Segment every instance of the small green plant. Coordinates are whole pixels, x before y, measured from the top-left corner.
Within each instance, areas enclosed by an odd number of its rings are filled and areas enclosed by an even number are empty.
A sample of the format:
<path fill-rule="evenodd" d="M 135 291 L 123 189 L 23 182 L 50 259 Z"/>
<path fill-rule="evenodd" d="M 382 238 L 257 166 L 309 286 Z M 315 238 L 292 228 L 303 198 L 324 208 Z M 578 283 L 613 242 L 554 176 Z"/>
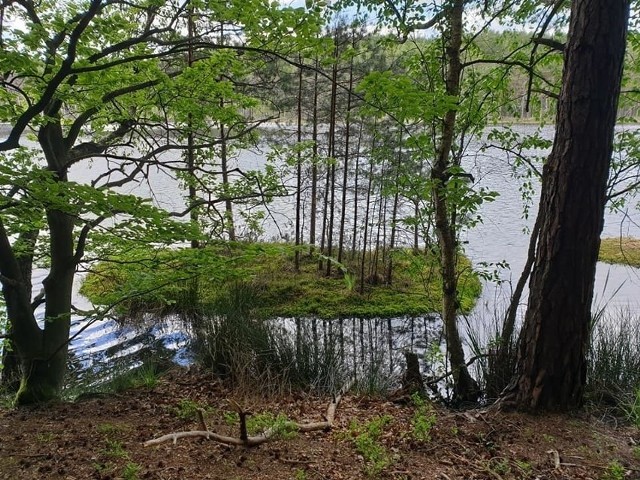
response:
<path fill-rule="evenodd" d="M 272 431 L 272 435 L 280 438 L 287 439 L 293 438 L 297 433 L 297 429 L 295 423 L 291 422 L 286 416 L 281 414 L 276 416 L 268 412 L 258 414 L 247 417 L 247 429 L 250 434 L 255 434 L 270 430 Z"/>
<path fill-rule="evenodd" d="M 206 412 L 210 412 L 213 410 L 205 404 L 188 399 L 181 399 L 178 405 L 175 409 L 175 412 L 178 417 L 183 420 L 192 420 L 196 418 L 198 410 L 202 410 Z"/>
<path fill-rule="evenodd" d="M 237 413 L 238 412 L 232 412 L 228 411 L 223 413 L 223 419 L 226 424 L 230 426 L 238 425 L 239 421 L 239 417 Z"/>
<path fill-rule="evenodd" d="M 123 372 L 116 375 L 107 383 L 101 388 L 108 392 L 112 392 L 116 393 L 139 387 L 153 388 L 157 383 L 159 378 L 155 364 L 145 364 L 140 367 Z"/>
<path fill-rule="evenodd" d="M 638 460 L 640 460 L 640 446 L 635 446 L 634 448 L 633 446 L 632 452 L 633 456 Z"/>
<path fill-rule="evenodd" d="M 626 416 L 631 423 L 638 428 L 640 428 L 640 388 L 637 388 L 631 400 L 627 404 L 623 406 Z"/>
<path fill-rule="evenodd" d="M 503 458 L 495 457 L 497 458 L 492 458 L 489 462 L 488 469 L 493 472 L 501 476 L 511 473 L 511 470 L 509 462 L 507 459 Z"/>
<path fill-rule="evenodd" d="M 14 399 L 15 395 L 2 391 L 0 391 L 0 408 L 8 410 L 14 407 Z"/>
<path fill-rule="evenodd" d="M 122 432 L 129 430 L 129 426 L 115 424 L 107 422 L 100 424 L 95 428 L 97 432 L 108 437 L 112 437 Z"/>
<path fill-rule="evenodd" d="M 609 464 L 606 469 L 601 478 L 601 480 L 625 480 L 626 472 L 624 466 L 620 464 L 617 460 L 612 460 Z"/>
<path fill-rule="evenodd" d="M 56 436 L 54 433 L 50 432 L 41 432 L 36 435 L 36 438 L 38 442 L 44 443 L 48 443 L 52 441 L 55 437 Z"/>
<path fill-rule="evenodd" d="M 436 418 L 435 414 L 430 407 L 418 393 L 414 393 L 411 398 L 415 408 L 411 423 L 412 427 L 412 436 L 415 440 L 423 442 L 429 442 L 431 439 L 431 431 L 436 423 Z"/>
<path fill-rule="evenodd" d="M 94 470 L 99 474 L 103 473 L 111 469 L 112 465 L 109 463 L 104 463 L 95 462 L 93 465 Z"/>
<path fill-rule="evenodd" d="M 366 473 L 371 476 L 377 475 L 380 473 L 392 463 L 392 458 L 380 441 L 383 431 L 384 426 L 388 424 L 391 420 L 391 416 L 386 415 L 377 417 L 364 424 L 356 422 L 352 422 L 349 429 L 357 451 L 367 462 Z"/>
<path fill-rule="evenodd" d="M 306 480 L 307 478 L 307 476 L 305 470 L 301 469 L 296 469 L 294 476 L 294 479 L 297 480 Z"/>
<path fill-rule="evenodd" d="M 524 477 L 527 477 L 531 475 L 533 471 L 533 467 L 532 467 L 531 463 L 525 461 L 517 460 L 516 459 L 515 464 L 517 467 L 521 472 Z"/>
<path fill-rule="evenodd" d="M 123 469 L 122 476 L 124 480 L 138 480 L 139 476 L 138 475 L 141 469 L 141 466 L 133 462 L 128 462 Z"/>
<path fill-rule="evenodd" d="M 116 440 L 106 439 L 106 447 L 103 451 L 106 456 L 117 458 L 130 458 L 127 452 L 124 448 L 121 442 Z"/>
<path fill-rule="evenodd" d="M 153 388 L 158 385 L 159 378 L 158 369 L 155 364 L 145 364 L 136 370 L 136 377 L 134 381 L 136 386 L 148 388 Z"/>

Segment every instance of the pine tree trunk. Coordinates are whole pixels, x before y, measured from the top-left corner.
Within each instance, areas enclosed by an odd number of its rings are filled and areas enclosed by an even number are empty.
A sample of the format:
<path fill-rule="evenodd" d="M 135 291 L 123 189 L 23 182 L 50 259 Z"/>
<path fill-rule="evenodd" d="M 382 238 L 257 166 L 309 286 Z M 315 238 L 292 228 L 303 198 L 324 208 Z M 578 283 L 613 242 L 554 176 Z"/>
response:
<path fill-rule="evenodd" d="M 364 295 L 364 290 L 366 282 L 365 270 L 368 244 L 368 234 L 370 218 L 370 206 L 372 189 L 373 169 L 373 159 L 370 158 L 369 173 L 365 211 L 363 237 L 360 270 L 360 293 Z M 375 135 L 372 135 L 372 146 L 371 151 L 375 150 Z"/>
<path fill-rule="evenodd" d="M 342 194 L 341 205 L 341 212 L 339 232 L 338 251 L 337 262 L 341 263 L 343 259 L 344 242 L 345 232 L 345 225 L 347 205 L 348 171 L 351 135 L 351 115 L 352 99 L 353 77 L 353 56 L 350 61 L 349 72 L 349 81 L 347 95 L 347 102 L 345 128 L 345 146 L 343 172 Z"/>
<path fill-rule="evenodd" d="M 318 146 L 318 67 L 319 63 L 316 57 L 315 66 L 314 84 L 313 105 L 312 132 L 312 153 L 313 157 L 312 162 L 311 187 L 311 196 L 309 236 L 309 241 L 310 245 L 309 254 L 313 255 L 316 243 L 316 228 L 317 206 L 317 186 L 318 172 L 317 168 Z"/>
<path fill-rule="evenodd" d="M 628 0 L 573 0 L 568 41 L 565 48 L 565 63 L 562 88 L 559 99 L 554 145 L 548 161 L 544 168 L 539 214 L 542 218 L 538 243 L 536 264 L 531 277 L 529 301 L 519 347 L 517 376 L 513 386 L 516 405 L 523 410 L 546 410 L 567 411 L 581 406 L 586 376 L 586 355 L 589 342 L 593 288 L 606 200 L 606 184 L 609 172 L 616 113 L 623 66 L 630 6 Z"/>
<path fill-rule="evenodd" d="M 358 203 L 359 188 L 360 155 L 360 150 L 363 131 L 363 123 L 360 123 L 359 130 L 358 140 L 356 148 L 356 158 L 354 178 L 354 196 L 353 219 L 352 244 L 351 259 L 354 260 L 358 246 L 357 241 L 358 212 L 359 202 Z"/>
<path fill-rule="evenodd" d="M 297 154 L 296 189 L 296 207 L 295 230 L 295 245 L 298 247 L 301 243 L 301 199 L 302 193 L 301 189 L 302 179 L 302 164 L 301 153 L 299 150 Z M 299 145 L 302 140 L 302 100 L 303 78 L 303 70 L 299 68 L 298 85 L 297 114 L 297 141 Z M 300 253 L 299 248 L 295 249 L 295 259 L 294 263 L 296 272 L 300 272 Z M 301 57 L 299 57 L 299 62 L 302 62 Z"/>
<path fill-rule="evenodd" d="M 327 256 L 331 257 L 333 253 L 333 236 L 335 213 L 335 191 L 337 152 L 336 145 L 337 102 L 337 89 L 338 53 L 338 31 L 336 31 L 335 41 L 336 45 L 334 53 L 334 61 L 332 73 L 331 105 L 330 110 L 329 139 L 329 156 L 331 160 L 330 171 L 330 179 L 328 185 L 330 189 L 329 209 L 327 237 Z M 332 262 L 327 260 L 325 276 L 329 277 L 331 273 Z"/>

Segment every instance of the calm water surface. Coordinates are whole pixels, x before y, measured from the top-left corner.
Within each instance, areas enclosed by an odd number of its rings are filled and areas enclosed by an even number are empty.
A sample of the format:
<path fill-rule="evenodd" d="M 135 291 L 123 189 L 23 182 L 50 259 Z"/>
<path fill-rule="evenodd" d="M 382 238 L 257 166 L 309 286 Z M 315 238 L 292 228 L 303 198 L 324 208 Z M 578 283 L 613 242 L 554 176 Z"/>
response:
<path fill-rule="evenodd" d="M 537 198 L 533 199 L 528 219 L 523 218 L 523 204 L 516 180 L 504 154 L 496 150 L 481 151 L 479 141 L 469 146 L 464 165 L 474 176 L 478 185 L 497 191 L 500 195 L 495 201 L 483 204 L 480 211 L 483 222 L 463 235 L 466 252 L 476 265 L 482 262 L 494 264 L 505 262 L 510 266 L 500 270 L 499 277 L 506 282 L 500 285 L 485 282 L 484 290 L 471 319 L 485 317 L 503 309 L 508 297 L 510 281 L 515 285 L 524 264 L 529 240 L 528 231 L 532 226 L 537 207 Z M 174 356 L 182 363 L 189 363 L 188 340 L 181 322 L 171 321 L 142 331 L 131 328 L 120 328 L 111 319 L 91 323 L 79 318 L 73 322 L 72 335 L 81 331 L 72 342 L 72 364 L 77 371 L 98 370 L 108 364 L 112 366 L 117 359 L 125 359 L 130 365 L 140 364 L 148 354 Z M 351 355 L 357 355 L 357 344 L 364 344 L 364 340 L 357 338 L 357 331 L 377 332 L 376 340 L 371 345 L 380 343 L 379 349 L 397 357 L 405 347 L 425 349 L 431 344 L 440 341 L 436 319 L 428 316 L 421 319 L 394 319 L 390 322 L 382 321 L 361 328 L 355 323 L 346 325 L 341 331 L 352 337 Z M 605 306 L 608 311 L 625 308 L 640 312 L 640 270 L 625 266 L 617 266 L 598 263 L 594 303 L 597 308 Z M 176 179 L 170 174 L 156 170 L 146 181 L 124 187 L 121 191 L 153 199 L 155 205 L 172 210 L 185 208 L 182 194 Z M 276 199 L 264 224 L 265 238 L 281 238 L 293 232 L 293 199 Z M 640 218 L 637 210 L 633 208 L 624 212 L 606 212 L 603 237 L 640 236 Z M 260 169 L 264 167 L 266 151 L 242 151 L 235 161 L 238 167 L 245 169 Z M 81 182 L 88 181 L 104 168 L 97 162 L 75 169 L 70 174 L 71 179 Z M 74 301 L 81 308 L 89 305 L 77 292 Z M 532 131 L 534 127 L 514 127 L 523 132 Z M 543 134 L 549 138 L 553 135 L 553 129 L 546 129 Z M 37 272 L 41 278 L 45 272 Z"/>

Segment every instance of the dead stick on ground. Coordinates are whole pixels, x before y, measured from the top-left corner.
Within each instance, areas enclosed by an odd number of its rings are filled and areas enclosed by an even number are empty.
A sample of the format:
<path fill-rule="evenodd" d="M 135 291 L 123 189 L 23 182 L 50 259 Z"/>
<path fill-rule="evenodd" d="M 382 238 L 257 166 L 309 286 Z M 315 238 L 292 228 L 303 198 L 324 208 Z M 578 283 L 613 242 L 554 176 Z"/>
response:
<path fill-rule="evenodd" d="M 170 433 L 148 441 L 143 444 L 146 447 L 160 444 L 171 440 L 175 445 L 178 439 L 192 437 L 203 437 L 211 440 L 228 445 L 252 447 L 274 440 L 276 431 L 271 428 L 267 430 L 260 435 L 254 436 L 249 436 L 242 432 L 240 438 L 226 436 L 207 430 L 205 425 L 205 430 L 178 432 Z M 295 429 L 300 432 L 307 432 L 325 430 L 330 430 L 333 426 L 334 421 L 337 408 L 343 396 L 351 387 L 352 384 L 351 382 L 344 386 L 332 400 L 327 409 L 325 421 L 321 422 L 300 423 L 292 422 Z M 204 418 L 199 421 L 201 428 L 204 424 Z"/>

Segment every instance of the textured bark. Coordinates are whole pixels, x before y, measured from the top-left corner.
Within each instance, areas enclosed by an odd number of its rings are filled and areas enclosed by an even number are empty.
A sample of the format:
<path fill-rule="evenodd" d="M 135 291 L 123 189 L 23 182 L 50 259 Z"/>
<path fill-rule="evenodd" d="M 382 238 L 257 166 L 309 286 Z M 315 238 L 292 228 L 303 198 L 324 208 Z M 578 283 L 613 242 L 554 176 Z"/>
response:
<path fill-rule="evenodd" d="M 542 217 L 535 267 L 531 277 L 529 301 L 519 347 L 518 372 L 511 392 L 518 407 L 525 410 L 550 410 L 565 411 L 581 406 L 586 375 L 586 353 L 589 337 L 594 280 L 606 199 L 606 183 L 609 170 L 624 56 L 630 3 L 625 0 L 573 0 L 568 43 L 566 47 L 562 89 L 559 99 L 554 146 L 544 169 L 539 213 Z"/>
<path fill-rule="evenodd" d="M 301 230 L 302 204 L 301 200 L 302 192 L 302 162 L 301 153 L 299 150 L 297 154 L 296 173 L 296 199 L 295 234 L 295 243 L 296 247 L 300 246 L 302 242 L 301 235 Z M 303 70 L 299 69 L 298 75 L 297 122 L 297 141 L 299 145 L 302 141 L 302 105 L 303 83 Z M 300 272 L 300 251 L 297 247 L 295 251 L 294 263 L 296 272 Z M 301 56 L 299 56 L 299 62 L 302 62 Z"/>
<path fill-rule="evenodd" d="M 72 287 L 76 263 L 74 255 L 74 218 L 65 212 L 50 207 L 46 212 L 50 241 L 50 271 L 44 282 L 45 321 L 42 328 L 38 325 L 33 312 L 34 308 L 31 303 L 31 282 L 24 277 L 31 272 L 26 258 L 18 258 L 8 239 L 7 233 L 0 220 L 0 270 L 9 321 L 11 325 L 12 339 L 19 356 L 22 368 L 21 384 L 16 397 L 16 404 L 25 404 L 48 401 L 56 398 L 62 388 L 66 369 L 69 335 Z M 55 119 L 40 128 L 38 139 L 50 170 L 54 173 L 54 178 L 61 182 L 67 181 L 67 169 L 70 151 L 65 141 L 54 111 L 50 116 Z M 53 111 L 57 107 L 54 102 Z"/>
<path fill-rule="evenodd" d="M 316 243 L 316 227 L 317 205 L 317 189 L 318 171 L 317 167 L 318 149 L 318 67 L 319 63 L 316 57 L 315 64 L 313 103 L 312 136 L 312 155 L 311 196 L 309 227 L 309 242 L 310 246 L 309 253 L 311 256 L 314 252 Z"/>

